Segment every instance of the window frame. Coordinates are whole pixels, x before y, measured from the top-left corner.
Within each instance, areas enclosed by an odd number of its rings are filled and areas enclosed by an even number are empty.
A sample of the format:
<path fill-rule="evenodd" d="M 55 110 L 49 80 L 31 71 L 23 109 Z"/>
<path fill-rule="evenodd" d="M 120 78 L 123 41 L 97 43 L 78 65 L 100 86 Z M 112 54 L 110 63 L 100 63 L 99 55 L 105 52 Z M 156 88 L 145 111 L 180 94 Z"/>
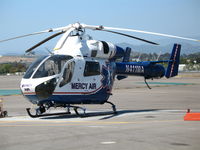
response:
<path fill-rule="evenodd" d="M 61 80 L 59 84 L 59 87 L 62 87 L 71 82 L 71 81 L 73 77 L 75 68 L 75 64 L 76 64 L 74 59 L 73 59 L 69 61 L 65 63 L 65 64 L 61 73 L 62 73 L 61 78 Z M 72 67 L 69 73 L 69 77 L 66 79 L 68 80 L 64 79 L 64 74 L 66 77 L 66 72 L 65 71 L 68 67 L 70 63 L 73 63 Z"/>

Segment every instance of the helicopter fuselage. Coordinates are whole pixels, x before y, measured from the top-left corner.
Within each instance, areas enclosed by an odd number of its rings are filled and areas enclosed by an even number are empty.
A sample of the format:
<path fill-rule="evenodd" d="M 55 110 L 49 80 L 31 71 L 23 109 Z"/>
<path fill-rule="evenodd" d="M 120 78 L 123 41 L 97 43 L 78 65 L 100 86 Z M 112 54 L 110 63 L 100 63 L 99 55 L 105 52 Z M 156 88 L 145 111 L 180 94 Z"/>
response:
<path fill-rule="evenodd" d="M 33 63 L 29 68 L 23 78 L 21 82 L 21 89 L 24 96 L 28 98 L 28 100 L 34 104 L 42 105 L 46 103 L 59 104 L 102 104 L 106 102 L 111 94 L 113 84 L 115 75 L 116 64 L 113 60 L 124 57 L 124 50 L 121 48 L 111 43 L 105 42 L 104 41 L 88 40 L 83 37 L 79 35 L 75 35 L 67 36 L 70 34 L 66 32 L 61 38 L 57 44 L 54 53 L 55 54 L 40 58 Z"/>
<path fill-rule="evenodd" d="M 114 77 L 115 63 L 113 62 L 109 62 L 100 59 L 86 58 L 76 57 L 78 58 L 72 58 L 65 62 L 59 61 L 61 62 L 51 61 L 56 57 L 60 57 L 63 55 L 56 55 L 52 56 L 48 56 L 45 60 L 47 61 L 42 61 L 37 69 L 30 78 L 26 79 L 26 74 L 21 82 L 21 88 L 24 95 L 34 104 L 47 103 L 49 102 L 54 103 L 77 104 L 101 104 L 105 103 L 111 94 Z M 58 71 L 59 65 L 58 63 L 64 63 L 60 71 Z M 53 64 L 50 67 L 50 61 Z"/>

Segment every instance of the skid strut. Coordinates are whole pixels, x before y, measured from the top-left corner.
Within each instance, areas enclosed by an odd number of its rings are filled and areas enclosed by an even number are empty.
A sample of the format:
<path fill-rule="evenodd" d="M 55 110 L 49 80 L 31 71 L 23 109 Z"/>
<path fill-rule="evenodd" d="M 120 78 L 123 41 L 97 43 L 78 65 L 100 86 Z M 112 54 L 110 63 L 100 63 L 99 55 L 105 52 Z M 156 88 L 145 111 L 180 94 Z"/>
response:
<path fill-rule="evenodd" d="M 109 101 L 105 102 L 111 105 L 112 105 L 113 113 L 116 114 L 117 114 L 116 107 L 112 102 Z"/>
<path fill-rule="evenodd" d="M 85 111 L 86 113 L 86 109 L 82 107 L 74 106 L 73 107 L 76 114 L 77 115 L 81 117 L 85 117 L 86 115 Z M 81 115 L 78 110 L 79 109 L 83 111 L 83 112 Z"/>

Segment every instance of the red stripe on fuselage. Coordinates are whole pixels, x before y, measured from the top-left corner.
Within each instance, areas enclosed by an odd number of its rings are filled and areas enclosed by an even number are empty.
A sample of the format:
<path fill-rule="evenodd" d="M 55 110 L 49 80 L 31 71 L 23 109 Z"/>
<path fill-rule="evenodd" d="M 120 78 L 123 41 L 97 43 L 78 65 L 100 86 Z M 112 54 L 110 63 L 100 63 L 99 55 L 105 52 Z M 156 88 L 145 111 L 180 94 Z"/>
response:
<path fill-rule="evenodd" d="M 36 95 L 36 93 L 34 92 L 27 93 L 29 92 L 25 93 L 22 94 L 24 95 Z"/>

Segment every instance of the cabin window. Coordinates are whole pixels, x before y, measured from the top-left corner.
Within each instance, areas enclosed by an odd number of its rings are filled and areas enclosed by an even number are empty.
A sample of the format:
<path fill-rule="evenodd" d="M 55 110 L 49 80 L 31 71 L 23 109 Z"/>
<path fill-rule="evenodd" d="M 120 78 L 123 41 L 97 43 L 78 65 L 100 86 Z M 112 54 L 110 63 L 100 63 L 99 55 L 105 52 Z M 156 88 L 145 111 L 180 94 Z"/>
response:
<path fill-rule="evenodd" d="M 62 78 L 62 80 L 59 86 L 61 87 L 65 85 L 71 81 L 74 71 L 75 62 L 73 61 L 68 63 L 67 63 L 64 70 Z"/>
<path fill-rule="evenodd" d="M 99 62 L 90 61 L 86 61 L 84 72 L 84 76 L 90 76 L 99 75 L 100 73 L 100 67 Z"/>

